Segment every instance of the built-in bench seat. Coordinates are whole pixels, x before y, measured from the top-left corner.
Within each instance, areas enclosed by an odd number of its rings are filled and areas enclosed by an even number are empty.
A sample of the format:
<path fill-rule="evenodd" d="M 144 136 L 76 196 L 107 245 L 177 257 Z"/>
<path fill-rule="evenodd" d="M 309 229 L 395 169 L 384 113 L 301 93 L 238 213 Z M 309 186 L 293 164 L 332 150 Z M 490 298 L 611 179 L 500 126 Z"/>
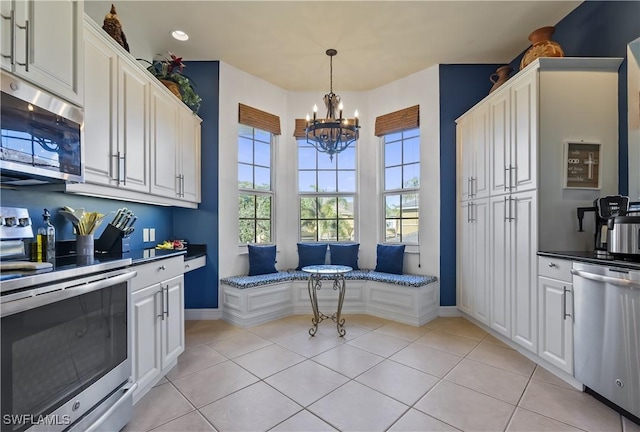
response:
<path fill-rule="evenodd" d="M 373 271 L 373 270 L 362 269 L 360 270 L 355 270 L 342 274 L 346 280 L 356 280 L 380 282 L 404 286 L 416 287 L 425 286 L 438 280 L 435 276 L 405 274 L 399 275 Z M 309 277 L 309 273 L 297 270 L 289 270 L 269 274 L 250 276 L 242 275 L 229 277 L 221 279 L 220 283 L 241 289 L 257 287 L 287 281 L 306 281 Z M 321 275 L 322 280 L 329 280 L 334 278 L 334 275 Z"/>
<path fill-rule="evenodd" d="M 435 276 L 406 274 L 401 275 L 385 273 L 363 269 L 344 273 L 347 282 L 345 300 L 343 307 L 343 313 L 366 313 L 414 325 L 421 325 L 436 317 L 439 304 L 439 282 Z M 302 271 L 290 270 L 270 274 L 251 276 L 234 276 L 221 279 L 223 319 L 242 327 L 248 327 L 293 314 L 311 313 L 307 282 L 309 274 Z M 329 288 L 318 291 L 318 299 L 321 310 L 329 311 L 336 308 L 337 300 L 337 292 Z M 323 280 L 333 280 L 333 275 L 322 275 Z"/>

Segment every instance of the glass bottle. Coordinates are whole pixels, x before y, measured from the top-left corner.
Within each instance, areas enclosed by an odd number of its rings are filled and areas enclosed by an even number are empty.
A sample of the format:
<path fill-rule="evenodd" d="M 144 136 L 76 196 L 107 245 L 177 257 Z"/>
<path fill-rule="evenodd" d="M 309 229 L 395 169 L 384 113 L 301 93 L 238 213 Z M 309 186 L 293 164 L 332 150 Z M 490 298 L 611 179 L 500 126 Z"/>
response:
<path fill-rule="evenodd" d="M 50 221 L 51 213 L 46 209 L 44 209 L 43 217 L 44 225 L 38 228 L 35 245 L 36 250 L 35 253 L 35 260 L 39 262 L 47 261 L 51 261 L 55 259 L 55 228 Z"/>

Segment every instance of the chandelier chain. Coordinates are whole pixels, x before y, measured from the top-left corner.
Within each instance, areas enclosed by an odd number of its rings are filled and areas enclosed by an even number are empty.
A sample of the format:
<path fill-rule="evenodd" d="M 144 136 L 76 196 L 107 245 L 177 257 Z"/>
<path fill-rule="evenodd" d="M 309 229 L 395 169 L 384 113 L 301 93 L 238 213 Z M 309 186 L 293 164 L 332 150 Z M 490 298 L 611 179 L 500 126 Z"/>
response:
<path fill-rule="evenodd" d="M 330 93 L 333 93 L 332 84 L 333 81 L 332 80 L 333 73 L 332 70 L 332 62 L 333 56 L 330 56 Z"/>

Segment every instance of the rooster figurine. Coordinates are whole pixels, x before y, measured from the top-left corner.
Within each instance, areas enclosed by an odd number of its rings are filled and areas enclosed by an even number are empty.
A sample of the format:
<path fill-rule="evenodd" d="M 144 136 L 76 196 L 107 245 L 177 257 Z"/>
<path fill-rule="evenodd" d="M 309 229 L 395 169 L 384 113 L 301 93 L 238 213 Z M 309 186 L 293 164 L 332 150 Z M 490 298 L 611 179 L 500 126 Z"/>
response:
<path fill-rule="evenodd" d="M 110 12 L 106 14 L 102 28 L 119 44 L 128 52 L 130 52 L 129 46 L 127 42 L 126 37 L 122 29 L 122 25 L 116 11 L 115 7 L 112 3 Z"/>

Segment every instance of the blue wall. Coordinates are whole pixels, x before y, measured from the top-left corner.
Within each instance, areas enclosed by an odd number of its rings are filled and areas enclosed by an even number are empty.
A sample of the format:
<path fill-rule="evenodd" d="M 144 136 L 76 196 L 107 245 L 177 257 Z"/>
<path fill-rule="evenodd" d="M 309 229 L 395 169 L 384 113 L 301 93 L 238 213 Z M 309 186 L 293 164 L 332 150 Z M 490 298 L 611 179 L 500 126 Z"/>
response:
<path fill-rule="evenodd" d="M 486 78 L 495 71 L 496 65 L 440 65 L 441 190 L 441 264 L 440 268 L 441 286 L 441 306 L 451 306 L 456 304 L 456 231 L 455 222 L 456 204 L 455 169 L 456 165 L 455 148 L 455 119 L 488 94 L 491 84 Z M 553 39 L 562 46 L 566 56 L 577 57 L 626 57 L 626 47 L 628 43 L 640 36 L 640 1 L 586 1 L 557 24 Z M 628 183 L 627 106 L 626 59 L 619 71 L 619 191 L 623 194 L 627 193 Z M 519 63 L 526 49 L 510 63 L 515 72 L 519 71 Z"/>
<path fill-rule="evenodd" d="M 158 207 L 150 205 L 96 198 L 79 195 L 67 194 L 60 192 L 50 192 L 38 191 L 25 187 L 19 190 L 2 189 L 0 193 L 0 202 L 2 206 L 13 207 L 28 207 L 35 231 L 42 223 L 43 208 L 47 208 L 52 213 L 52 223 L 56 229 L 56 241 L 74 239 L 71 223 L 57 212 L 63 206 L 68 206 L 75 209 L 83 208 L 87 211 L 97 211 L 105 214 L 116 210 L 120 208 L 125 207 L 133 211 L 138 218 L 135 224 L 136 231 L 131 235 L 131 248 L 153 247 L 156 242 L 148 243 L 142 243 L 142 227 L 154 227 L 156 231 L 156 240 L 160 241 L 172 238 L 173 227 L 172 210 L 167 207 Z M 114 217 L 112 215 L 106 217 L 103 223 L 96 232 L 95 237 L 99 237 L 107 223 Z"/>
<path fill-rule="evenodd" d="M 203 61 L 201 62 L 186 62 L 185 73 L 196 82 L 196 90 L 203 100 L 199 115 L 202 119 L 201 130 L 201 178 L 202 202 L 197 210 L 174 208 L 173 213 L 173 232 L 177 238 L 183 238 L 192 243 L 207 244 L 207 263 L 206 267 L 185 274 L 185 308 L 218 308 L 218 151 L 219 61 Z"/>
<path fill-rule="evenodd" d="M 440 208 L 440 287 L 441 293 L 440 302 L 441 306 L 454 306 L 456 302 L 456 199 L 456 119 L 487 95 L 493 84 L 489 81 L 489 77 L 493 74 L 500 65 L 441 65 L 439 69 L 440 93 L 440 192 L 441 199 Z"/>

